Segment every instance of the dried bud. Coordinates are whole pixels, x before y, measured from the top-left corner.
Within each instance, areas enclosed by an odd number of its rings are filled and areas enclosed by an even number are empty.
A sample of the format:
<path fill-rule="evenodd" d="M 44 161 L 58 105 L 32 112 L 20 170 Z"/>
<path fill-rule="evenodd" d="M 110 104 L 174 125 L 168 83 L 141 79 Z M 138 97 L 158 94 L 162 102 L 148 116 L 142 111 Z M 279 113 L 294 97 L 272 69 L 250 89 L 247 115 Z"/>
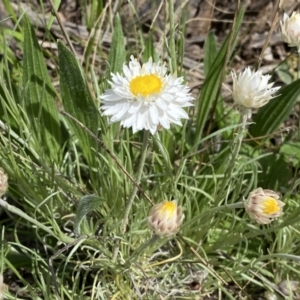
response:
<path fill-rule="evenodd" d="M 6 192 L 8 188 L 8 178 L 7 173 L 6 175 L 4 171 L 1 167 L 0 169 L 0 197 L 2 197 Z"/>
<path fill-rule="evenodd" d="M 247 212 L 251 219 L 255 220 L 259 224 L 267 224 L 271 223 L 273 219 L 282 215 L 283 215 L 282 208 L 285 204 L 279 200 L 279 195 L 274 192 L 270 190 L 264 190 L 261 188 L 257 188 L 250 193 L 247 200 L 244 200 L 244 204 L 246 212 Z"/>
<path fill-rule="evenodd" d="M 285 42 L 289 44 L 290 47 L 296 47 L 298 48 L 298 52 L 300 52 L 300 14 L 293 12 L 290 18 L 285 12 L 283 19 L 284 20 L 280 22 L 282 37 Z"/>
<path fill-rule="evenodd" d="M 177 206 L 177 199 L 172 201 L 164 201 L 153 206 L 150 211 L 147 219 L 149 228 L 154 231 L 156 235 L 163 236 L 171 236 L 177 233 L 183 220 L 184 216 L 182 213 L 182 207 Z"/>

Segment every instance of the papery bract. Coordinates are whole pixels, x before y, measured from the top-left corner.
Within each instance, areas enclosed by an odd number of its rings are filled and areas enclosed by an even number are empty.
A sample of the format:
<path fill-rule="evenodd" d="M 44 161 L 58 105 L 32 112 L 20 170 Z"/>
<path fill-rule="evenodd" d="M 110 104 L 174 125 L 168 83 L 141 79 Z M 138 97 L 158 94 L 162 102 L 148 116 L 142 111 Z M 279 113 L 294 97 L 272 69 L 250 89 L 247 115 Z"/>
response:
<path fill-rule="evenodd" d="M 183 220 L 184 216 L 182 212 L 182 207 L 177 206 L 177 199 L 172 201 L 164 201 L 153 206 L 150 211 L 147 220 L 149 228 L 154 231 L 156 235 L 163 236 L 170 236 L 176 234 L 179 230 L 181 224 Z"/>
<path fill-rule="evenodd" d="M 244 71 L 238 75 L 233 71 L 231 72 L 233 81 L 233 88 L 232 95 L 233 99 L 237 104 L 247 108 L 258 108 L 263 106 L 269 102 L 273 98 L 274 98 L 273 94 L 277 92 L 280 87 L 276 87 L 272 88 L 275 83 L 267 83 L 271 77 L 270 75 L 263 75 L 261 71 L 252 72 L 248 66 Z"/>
<path fill-rule="evenodd" d="M 288 14 L 284 13 L 283 19 L 280 23 L 281 31 L 283 40 L 287 43 L 288 43 L 290 47 L 297 47 L 299 53 L 300 51 L 300 14 L 296 12 L 293 12 L 290 18 Z"/>
<path fill-rule="evenodd" d="M 282 209 L 285 204 L 279 200 L 279 195 L 273 191 L 265 189 L 265 190 L 261 188 L 257 188 L 251 192 L 248 197 L 244 202 L 245 209 L 251 219 L 255 220 L 259 224 L 268 224 L 272 222 L 274 218 L 281 217 L 283 213 Z"/>

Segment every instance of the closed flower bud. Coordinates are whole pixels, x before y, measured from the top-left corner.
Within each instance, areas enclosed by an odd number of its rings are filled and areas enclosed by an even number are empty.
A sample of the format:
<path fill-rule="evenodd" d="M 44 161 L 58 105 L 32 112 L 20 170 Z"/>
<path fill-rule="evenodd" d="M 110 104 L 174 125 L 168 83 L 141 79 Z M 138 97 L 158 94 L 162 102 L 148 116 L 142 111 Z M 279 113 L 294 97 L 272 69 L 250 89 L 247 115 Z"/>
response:
<path fill-rule="evenodd" d="M 293 12 L 290 18 L 285 12 L 283 19 L 284 20 L 280 22 L 282 37 L 285 42 L 289 44 L 290 47 L 296 47 L 298 48 L 298 52 L 300 52 L 300 14 L 295 12 Z"/>
<path fill-rule="evenodd" d="M 244 71 L 237 76 L 234 70 L 231 74 L 233 82 L 232 97 L 236 104 L 243 106 L 247 108 L 258 108 L 267 104 L 270 100 L 274 98 L 273 94 L 277 92 L 280 87 L 271 88 L 275 82 L 269 83 L 268 82 L 271 77 L 270 75 L 262 75 L 262 71 L 252 72 L 248 66 Z"/>
<path fill-rule="evenodd" d="M 4 171 L 1 167 L 0 169 L 0 197 L 2 197 L 6 192 L 8 188 L 8 178 L 7 173 L 6 175 Z"/>
<path fill-rule="evenodd" d="M 245 209 L 251 219 L 255 220 L 259 224 L 267 224 L 271 223 L 273 219 L 282 215 L 283 215 L 282 207 L 286 204 L 279 200 L 279 195 L 274 192 L 270 190 L 264 190 L 261 188 L 257 188 L 250 193 L 248 197 L 244 202 Z"/>
<path fill-rule="evenodd" d="M 153 206 L 150 211 L 147 220 L 149 228 L 154 231 L 156 235 L 163 236 L 171 236 L 176 234 L 179 230 L 181 224 L 183 220 L 184 216 L 182 213 L 182 207 L 177 206 L 177 199 L 172 201 L 164 201 Z"/>
<path fill-rule="evenodd" d="M 237 104 L 247 108 L 258 108 L 265 105 L 274 97 L 273 95 L 280 87 L 271 88 L 274 83 L 267 83 L 271 77 L 270 75 L 262 75 L 262 71 L 252 72 L 248 66 L 244 71 L 237 76 L 234 70 L 231 72 L 233 81 L 233 90 L 232 95 L 233 99 Z"/>

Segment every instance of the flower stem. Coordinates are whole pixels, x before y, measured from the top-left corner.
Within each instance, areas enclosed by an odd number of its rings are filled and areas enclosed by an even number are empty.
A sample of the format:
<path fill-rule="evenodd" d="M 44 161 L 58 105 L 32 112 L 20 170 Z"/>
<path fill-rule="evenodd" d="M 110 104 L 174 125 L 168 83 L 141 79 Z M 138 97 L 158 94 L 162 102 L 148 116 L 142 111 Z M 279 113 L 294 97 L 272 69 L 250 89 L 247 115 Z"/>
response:
<path fill-rule="evenodd" d="M 145 129 L 143 137 L 143 143 L 142 147 L 140 160 L 136 176 L 136 183 L 139 184 L 140 182 L 143 171 L 145 161 L 146 157 L 149 139 L 149 131 Z M 129 214 L 135 197 L 138 190 L 137 186 L 134 186 L 125 208 L 122 224 L 121 229 L 122 227 L 122 232 L 125 233 L 128 222 Z M 114 262 L 116 258 L 119 250 L 119 242 L 114 249 L 113 254 L 113 260 Z"/>
<path fill-rule="evenodd" d="M 136 177 L 136 181 L 139 185 L 143 171 L 145 161 L 147 152 L 149 137 L 149 132 L 150 131 L 146 130 L 144 132 L 142 149 L 141 154 L 140 162 L 138 168 Z M 131 194 L 125 209 L 122 226 L 122 230 L 124 234 L 126 231 L 126 227 L 128 223 L 128 218 L 134 199 L 138 190 L 136 186 L 134 186 L 134 187 Z"/>
<path fill-rule="evenodd" d="M 151 239 L 147 241 L 147 242 L 143 244 L 129 257 L 128 262 L 130 264 L 132 263 L 133 259 L 138 257 L 145 249 L 155 243 L 160 237 L 158 235 L 154 234 Z"/>
<path fill-rule="evenodd" d="M 196 216 L 198 217 L 193 219 L 185 223 L 183 227 L 186 228 L 191 228 L 196 221 L 200 219 L 205 218 L 211 215 L 219 212 L 223 212 L 228 210 L 232 210 L 244 208 L 245 206 L 243 201 L 239 202 L 228 204 L 217 206 L 210 209 Z"/>
<path fill-rule="evenodd" d="M 206 215 L 218 212 L 220 211 L 229 210 L 235 209 L 244 208 L 244 203 L 242 202 L 235 202 L 237 203 L 228 204 L 220 206 L 215 207 L 208 210 L 204 213 L 203 212 L 203 216 Z"/>
<path fill-rule="evenodd" d="M 230 158 L 229 163 L 227 166 L 222 183 L 220 189 L 221 192 L 224 191 L 227 185 L 231 179 L 233 170 L 234 170 L 236 161 L 238 157 L 240 150 L 243 138 L 244 133 L 246 128 L 246 123 L 250 113 L 251 113 L 251 109 L 241 106 L 240 108 L 241 120 L 242 126 L 238 128 L 238 132 L 236 134 L 234 138 L 232 151 L 231 160 Z M 221 197 L 223 197 L 222 193 L 220 193 Z M 218 199 L 218 203 L 220 200 L 222 199 Z"/>

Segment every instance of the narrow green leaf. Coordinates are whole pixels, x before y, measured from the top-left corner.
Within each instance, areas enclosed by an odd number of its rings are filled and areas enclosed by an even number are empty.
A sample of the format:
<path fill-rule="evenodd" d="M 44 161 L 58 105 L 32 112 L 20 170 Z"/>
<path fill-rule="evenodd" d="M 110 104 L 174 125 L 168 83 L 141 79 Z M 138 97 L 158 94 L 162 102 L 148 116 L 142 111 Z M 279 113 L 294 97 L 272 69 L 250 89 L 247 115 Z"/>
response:
<path fill-rule="evenodd" d="M 54 14 L 50 14 L 49 21 L 48 19 L 47 25 L 47 29 L 50 30 L 54 20 L 56 19 L 54 18 L 56 18 Z M 59 7 L 61 3 L 61 0 L 53 0 L 53 5 L 56 10 L 58 10 Z"/>
<path fill-rule="evenodd" d="M 116 72 L 120 72 L 122 71 L 123 63 L 125 62 L 126 56 L 124 38 L 121 22 L 119 15 L 116 15 L 115 20 L 114 29 L 112 37 L 112 41 L 108 59 L 109 64 L 109 68 L 107 70 L 106 78 L 109 78 L 111 72 L 116 73 Z"/>
<path fill-rule="evenodd" d="M 4 11 L 6 11 L 10 17 L 11 19 L 12 17 L 13 22 L 16 23 L 18 22 L 18 18 L 15 11 L 12 6 L 12 4 L 10 0 L 3 0 L 2 2 L 4 6 Z"/>
<path fill-rule="evenodd" d="M 157 61 L 158 59 L 157 53 L 156 53 L 153 41 L 153 34 L 152 30 L 149 34 L 147 39 L 146 40 L 145 46 L 143 54 L 143 62 L 148 61 L 148 60 L 151 56 L 153 59 L 153 61 Z"/>
<path fill-rule="evenodd" d="M 210 32 L 209 32 L 206 38 L 204 46 L 204 70 L 205 76 L 207 76 L 211 67 L 213 64 L 217 56 L 217 49 L 215 37 L 213 30 Z"/>
<path fill-rule="evenodd" d="M 265 106 L 261 108 L 255 116 L 253 120 L 255 124 L 250 127 L 250 134 L 255 137 L 267 135 L 273 133 L 282 123 L 289 115 L 292 109 L 297 101 L 300 91 L 300 78 L 292 83 L 284 87 L 278 91 L 279 96 L 273 99 Z"/>
<path fill-rule="evenodd" d="M 85 78 L 81 68 L 77 60 L 71 51 L 60 41 L 58 43 L 59 64 L 60 70 L 60 85 L 64 110 L 70 114 L 96 134 L 97 132 L 99 121 L 99 112 L 91 95 Z M 95 158 L 91 148 L 96 148 L 96 143 L 83 128 L 76 123 L 69 119 L 68 119 L 71 129 L 77 138 L 85 156 L 92 166 Z"/>
<path fill-rule="evenodd" d="M 76 234 L 80 234 L 80 226 L 86 215 L 90 212 L 98 208 L 103 201 L 105 201 L 105 200 L 95 195 L 86 195 L 81 198 L 78 204 L 77 209 L 74 228 Z"/>
<path fill-rule="evenodd" d="M 220 85 L 221 81 L 222 71 L 225 61 L 228 48 L 229 40 L 229 36 L 228 36 L 210 68 L 208 74 L 202 87 L 200 96 L 197 100 L 198 104 L 197 103 L 198 109 L 196 119 L 196 132 L 195 143 L 198 144 L 201 139 L 204 126 L 207 120 L 208 115 L 214 101 L 215 101 Z M 237 34 L 243 18 L 244 13 L 244 9 L 241 9 L 237 18 L 233 36 L 232 43 L 234 45 L 236 40 Z M 231 47 L 232 52 L 234 47 Z"/>
<path fill-rule="evenodd" d="M 207 36 L 205 41 L 204 48 L 204 73 L 207 78 L 208 74 L 218 54 L 218 53 L 215 36 L 213 31 L 211 31 Z M 217 104 L 215 113 L 216 121 L 219 127 L 220 128 L 224 128 L 231 124 L 233 124 L 236 122 L 231 122 L 233 118 L 228 118 L 228 114 L 224 112 L 229 109 L 226 108 L 222 97 L 220 96 Z M 225 132 L 223 136 L 228 139 L 231 134 L 231 132 Z"/>
<path fill-rule="evenodd" d="M 34 29 L 30 23 L 29 19 L 25 14 L 24 19 L 24 60 L 23 86 L 25 93 L 25 108 L 32 125 L 37 142 L 44 146 L 43 151 L 47 154 L 49 158 L 57 160 L 60 148 L 61 140 L 61 132 L 58 112 L 56 102 L 56 94 L 51 82 L 43 55 L 37 40 Z"/>

